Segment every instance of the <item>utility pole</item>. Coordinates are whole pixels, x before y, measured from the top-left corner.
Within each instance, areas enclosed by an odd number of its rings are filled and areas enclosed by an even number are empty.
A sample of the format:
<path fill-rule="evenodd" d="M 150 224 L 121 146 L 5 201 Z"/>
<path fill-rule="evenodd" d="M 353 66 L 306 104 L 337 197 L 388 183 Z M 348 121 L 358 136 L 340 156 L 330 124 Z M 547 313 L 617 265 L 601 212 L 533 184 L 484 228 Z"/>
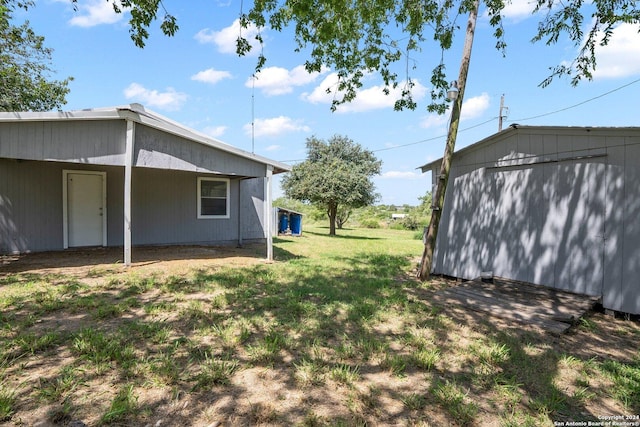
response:
<path fill-rule="evenodd" d="M 453 104 L 446 144 L 439 175 L 437 177 L 437 183 L 433 201 L 432 213 L 425 241 L 425 245 L 418 276 L 422 280 L 426 280 L 431 272 L 433 256 L 444 200 L 459 124 L 461 108 L 463 101 L 471 54 L 479 5 L 479 0 L 474 0 L 472 8 L 469 14 L 463 51 L 458 80 L 459 93 Z"/>
<path fill-rule="evenodd" d="M 504 94 L 502 94 L 500 104 L 499 117 L 499 121 L 498 132 L 502 131 L 503 125 L 503 120 L 506 116 L 506 115 L 502 113 L 506 110 L 508 111 L 508 107 L 504 107 Z"/>
<path fill-rule="evenodd" d="M 499 120 L 498 131 L 499 133 L 502 129 L 503 125 L 503 118 L 504 100 L 504 94 L 502 94 L 500 102 L 499 116 Z"/>

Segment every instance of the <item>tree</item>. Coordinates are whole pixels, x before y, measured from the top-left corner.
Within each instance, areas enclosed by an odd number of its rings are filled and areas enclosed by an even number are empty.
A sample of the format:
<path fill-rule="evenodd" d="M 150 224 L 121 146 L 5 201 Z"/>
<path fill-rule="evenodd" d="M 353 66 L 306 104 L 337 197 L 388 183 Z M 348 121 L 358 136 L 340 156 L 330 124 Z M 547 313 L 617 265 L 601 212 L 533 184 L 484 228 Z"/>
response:
<path fill-rule="evenodd" d="M 18 26 L 11 23 L 16 8 L 27 8 L 34 5 L 31 1 L 0 0 L 0 111 L 47 111 L 59 108 L 67 102 L 65 98 L 69 91 L 68 85 L 72 78 L 68 78 L 64 80 L 50 80 L 49 75 L 52 71 L 50 67 L 52 50 L 44 46 L 44 37 L 36 35 L 29 25 L 28 21 Z"/>
<path fill-rule="evenodd" d="M 337 210 L 336 217 L 336 225 L 338 229 L 343 229 L 344 226 L 349 219 L 353 211 L 349 206 L 340 205 Z"/>
<path fill-rule="evenodd" d="M 380 173 L 381 167 L 381 161 L 376 159 L 372 152 L 364 149 L 346 137 L 337 135 L 330 138 L 328 142 L 312 137 L 307 139 L 308 158 L 303 162 L 293 166 L 291 171 L 282 179 L 282 187 L 287 197 L 308 202 L 326 211 L 330 222 L 330 235 L 336 235 L 336 222 L 339 211 L 344 211 L 372 204 L 378 198 L 371 177 Z"/>
<path fill-rule="evenodd" d="M 433 55 L 440 57 L 442 51 L 450 49 L 459 27 L 456 16 L 467 15 L 474 7 L 473 0 L 382 0 L 255 0 L 249 10 L 240 9 L 240 23 L 245 28 L 253 26 L 281 31 L 288 27 L 294 27 L 297 51 L 309 51 L 309 56 L 305 63 L 308 71 L 320 71 L 324 65 L 337 72 L 341 80 L 335 90 L 336 96 L 333 107 L 353 100 L 364 76 L 371 72 L 379 72 L 387 86 L 387 92 L 403 83 L 401 98 L 396 101 L 396 109 L 417 108 L 411 96 L 412 82 L 409 75 L 412 69 L 411 53 L 426 49 L 428 40 L 432 39 L 438 47 Z M 535 0 L 533 14 L 540 16 L 537 33 L 532 37 L 532 41 L 553 45 L 565 35 L 578 49 L 578 53 L 572 62 L 552 67 L 550 76 L 540 84 L 545 87 L 557 76 L 569 76 L 574 86 L 582 79 L 591 79 L 596 66 L 597 47 L 608 45 L 614 28 L 621 23 L 640 23 L 640 2 L 633 0 Z M 178 30 L 177 19 L 166 10 L 161 0 L 106 0 L 111 2 L 116 12 L 131 10 L 130 27 L 131 38 L 137 46 L 142 47 L 149 35 L 147 29 L 162 11 L 160 28 L 164 34 L 171 36 Z M 504 52 L 506 45 L 501 12 L 511 2 L 503 0 L 482 0 L 496 40 L 496 48 Z M 445 64 L 440 63 L 431 71 L 432 101 L 427 109 L 442 113 L 446 110 L 445 96 L 449 80 L 446 76 Z M 236 44 L 238 54 L 243 55 L 250 51 L 252 44 L 239 32 Z M 257 71 L 265 64 L 266 58 L 260 53 L 257 65 Z M 393 66 L 400 62 L 406 75 L 399 75 Z M 260 31 L 255 37 L 259 41 L 263 41 Z"/>

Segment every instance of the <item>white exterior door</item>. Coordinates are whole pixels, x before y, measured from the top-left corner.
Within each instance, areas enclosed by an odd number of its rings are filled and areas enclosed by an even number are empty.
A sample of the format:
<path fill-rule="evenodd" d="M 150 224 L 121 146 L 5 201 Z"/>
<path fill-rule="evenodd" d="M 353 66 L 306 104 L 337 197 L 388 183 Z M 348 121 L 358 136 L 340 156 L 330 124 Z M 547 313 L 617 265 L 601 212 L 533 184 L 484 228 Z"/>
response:
<path fill-rule="evenodd" d="M 106 246 L 106 208 L 105 203 L 106 173 L 89 171 L 64 171 L 65 217 L 65 247 Z"/>

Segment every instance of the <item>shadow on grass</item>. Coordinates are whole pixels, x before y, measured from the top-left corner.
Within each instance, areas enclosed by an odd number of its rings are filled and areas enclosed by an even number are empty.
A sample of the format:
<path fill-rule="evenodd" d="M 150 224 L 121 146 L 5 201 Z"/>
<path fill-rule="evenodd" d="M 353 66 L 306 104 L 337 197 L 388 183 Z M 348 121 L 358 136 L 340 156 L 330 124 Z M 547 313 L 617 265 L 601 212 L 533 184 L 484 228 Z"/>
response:
<path fill-rule="evenodd" d="M 588 409 L 583 396 L 558 383 L 560 364 L 567 361 L 548 335 L 514 328 L 502 329 L 492 324 L 485 315 L 469 311 L 462 316 L 432 305 L 418 283 L 406 278 L 411 263 L 406 257 L 384 254 L 358 253 L 334 257 L 340 267 L 329 268 L 276 247 L 276 257 L 289 262 L 236 268 L 198 269 L 190 276 L 159 280 L 134 278 L 113 282 L 99 289 L 70 287 L 57 293 L 51 287 L 38 293 L 26 293 L 2 306 L 3 331 L 12 331 L 0 349 L 3 370 L 0 383 L 7 384 L 22 377 L 26 369 L 44 368 L 39 382 L 20 383 L 16 417 L 28 419 L 22 411 L 36 411 L 41 404 L 60 409 L 64 403 L 70 405 L 67 412 L 49 412 L 60 418 L 101 411 L 103 423 L 188 425 L 219 422 L 231 425 L 387 425 L 411 423 L 479 425 L 482 411 L 490 411 L 506 425 L 535 425 L 552 420 L 597 420 Z M 112 391 L 99 396 L 110 404 L 97 407 L 88 397 L 105 382 Z M 64 323 L 65 333 L 28 347 Z M 70 386 L 61 388 L 69 369 L 76 373 Z M 589 391 L 599 396 L 608 392 L 591 383 Z"/>
<path fill-rule="evenodd" d="M 473 328 L 482 338 L 463 349 L 469 359 L 459 371 L 446 370 L 436 367 L 429 392 L 458 425 L 475 425 L 475 417 L 480 413 L 487 410 L 487 403 L 501 416 L 501 425 L 517 425 L 534 426 L 556 422 L 599 422 L 600 412 L 595 413 L 589 408 L 600 408 L 603 402 L 612 397 L 628 409 L 629 413 L 637 413 L 640 393 L 640 363 L 634 362 L 628 363 L 610 362 L 604 354 L 584 352 L 582 348 L 567 346 L 568 339 L 580 326 L 575 326 L 563 335 L 558 336 L 551 333 L 517 324 L 507 325 L 485 313 L 448 305 L 440 308 L 446 317 L 459 324 Z M 621 385 L 627 384 L 626 390 L 619 393 L 604 381 L 594 379 L 614 363 L 626 372 L 617 382 Z M 458 354 L 465 344 L 448 343 L 453 333 L 440 329 L 440 340 L 445 344 L 440 347 L 442 353 Z M 409 292 L 426 305 L 433 291 L 410 289 Z M 594 340 L 603 344 L 608 341 L 607 332 L 589 331 L 597 335 Z M 487 402 L 487 395 L 494 399 L 499 396 L 498 402 Z M 615 394 L 632 395 L 630 400 Z"/>

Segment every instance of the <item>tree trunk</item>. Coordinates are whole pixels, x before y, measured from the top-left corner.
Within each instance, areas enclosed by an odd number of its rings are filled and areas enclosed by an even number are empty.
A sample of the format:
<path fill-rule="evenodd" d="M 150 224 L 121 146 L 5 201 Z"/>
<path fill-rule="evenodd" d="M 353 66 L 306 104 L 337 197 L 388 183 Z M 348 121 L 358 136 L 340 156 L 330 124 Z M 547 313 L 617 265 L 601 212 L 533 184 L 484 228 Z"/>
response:
<path fill-rule="evenodd" d="M 335 236 L 336 234 L 336 225 L 337 209 L 337 205 L 333 204 L 330 204 L 328 208 L 327 213 L 329 217 L 330 224 L 330 228 L 329 235 L 331 236 Z"/>
<path fill-rule="evenodd" d="M 439 175 L 436 177 L 437 181 L 436 190 L 433 196 L 433 209 L 425 241 L 425 245 L 418 276 L 422 280 L 426 280 L 431 273 L 433 256 L 440 222 L 453 154 L 458 130 L 461 108 L 463 101 L 474 36 L 479 4 L 479 0 L 475 0 L 468 19 L 465 41 L 459 75 L 458 82 L 459 93 L 457 98 L 453 104 L 449 129 L 444 153 Z"/>

